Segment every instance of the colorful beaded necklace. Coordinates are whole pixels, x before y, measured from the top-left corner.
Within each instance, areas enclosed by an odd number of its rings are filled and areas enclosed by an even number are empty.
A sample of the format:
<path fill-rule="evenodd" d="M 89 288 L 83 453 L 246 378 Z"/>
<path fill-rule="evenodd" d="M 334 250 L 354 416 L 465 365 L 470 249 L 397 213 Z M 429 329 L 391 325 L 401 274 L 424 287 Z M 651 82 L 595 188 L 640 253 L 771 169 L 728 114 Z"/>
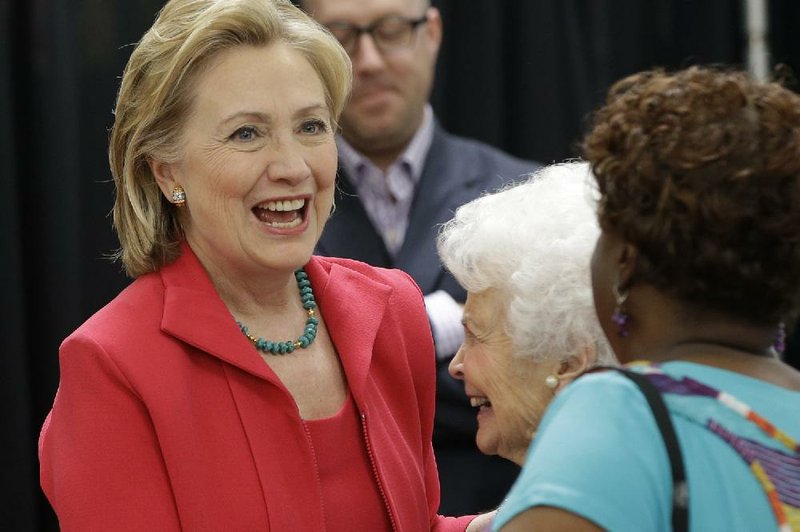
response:
<path fill-rule="evenodd" d="M 641 368 L 651 381 L 661 392 L 687 396 L 703 396 L 712 399 L 753 425 L 767 437 L 777 443 L 777 448 L 768 447 L 754 440 L 739 436 L 728 430 L 720 423 L 712 419 L 700 423 L 730 446 L 747 463 L 766 495 L 778 525 L 779 532 L 800 531 L 800 443 L 756 412 L 745 403 L 733 396 L 686 376 L 675 378 L 662 371 L 658 365 L 645 361 L 636 361 L 628 365 Z"/>
<path fill-rule="evenodd" d="M 257 338 L 250 334 L 247 326 L 237 320 L 237 323 L 243 333 L 253 344 L 258 351 L 274 355 L 280 355 L 291 353 L 296 349 L 305 348 L 312 344 L 316 337 L 319 322 L 315 315 L 316 304 L 310 281 L 303 268 L 294 271 L 304 309 L 306 309 L 308 315 L 304 331 L 295 341 L 273 342 L 264 339 L 260 337 Z"/>

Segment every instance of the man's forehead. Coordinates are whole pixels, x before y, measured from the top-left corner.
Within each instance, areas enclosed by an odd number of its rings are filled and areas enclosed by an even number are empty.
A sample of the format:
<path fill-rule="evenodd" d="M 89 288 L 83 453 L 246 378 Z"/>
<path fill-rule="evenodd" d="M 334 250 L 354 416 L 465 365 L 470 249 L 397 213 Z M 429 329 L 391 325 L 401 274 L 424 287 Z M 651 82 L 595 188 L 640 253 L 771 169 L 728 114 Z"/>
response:
<path fill-rule="evenodd" d="M 429 5 L 429 0 L 301 0 L 300 6 L 322 23 L 327 23 L 335 21 L 369 21 L 382 16 L 394 14 L 409 16 L 420 16 Z"/>

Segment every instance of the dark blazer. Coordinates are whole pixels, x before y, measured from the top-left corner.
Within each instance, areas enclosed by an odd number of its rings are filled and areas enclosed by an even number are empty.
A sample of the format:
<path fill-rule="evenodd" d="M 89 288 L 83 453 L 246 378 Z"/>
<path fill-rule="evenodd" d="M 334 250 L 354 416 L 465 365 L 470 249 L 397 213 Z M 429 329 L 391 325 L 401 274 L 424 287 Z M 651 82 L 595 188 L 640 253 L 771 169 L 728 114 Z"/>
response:
<path fill-rule="evenodd" d="M 436 239 L 440 225 L 451 219 L 457 207 L 478 197 L 485 192 L 495 190 L 539 168 L 537 163 L 515 158 L 483 143 L 449 134 L 436 122 L 433 139 L 411 207 L 409 224 L 403 245 L 394 259 L 389 255 L 381 237 L 372 224 L 351 183 L 340 168 L 335 211 L 328 222 L 316 250 L 318 254 L 358 259 L 376 266 L 402 269 L 411 275 L 426 295 L 442 288 L 460 303 L 466 299 L 466 293 L 449 273 L 442 268 L 436 249 Z M 434 442 L 442 487 L 442 514 L 469 513 L 486 510 L 501 501 L 517 472 L 516 466 L 502 459 L 482 455 L 475 447 L 476 413 L 467 402 L 462 383 L 452 378 L 447 371 L 447 360 L 437 364 L 437 395 Z"/>

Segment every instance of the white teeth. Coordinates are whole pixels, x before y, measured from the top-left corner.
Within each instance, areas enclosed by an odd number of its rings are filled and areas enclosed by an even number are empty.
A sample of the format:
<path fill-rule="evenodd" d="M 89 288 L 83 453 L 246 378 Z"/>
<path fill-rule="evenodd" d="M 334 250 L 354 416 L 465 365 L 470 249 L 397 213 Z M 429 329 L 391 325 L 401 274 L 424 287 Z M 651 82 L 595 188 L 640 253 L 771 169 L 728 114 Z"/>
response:
<path fill-rule="evenodd" d="M 280 228 L 291 228 L 299 226 L 302 222 L 302 218 L 297 218 L 290 222 L 276 222 L 268 223 L 269 227 Z"/>
<path fill-rule="evenodd" d="M 294 200 L 272 201 L 267 202 L 266 205 L 262 205 L 259 207 L 272 211 L 289 211 L 298 210 L 302 208 L 305 204 L 305 199 L 296 199 Z"/>
<path fill-rule="evenodd" d="M 484 397 L 470 397 L 470 403 L 472 407 L 491 406 L 491 403 L 489 402 L 488 398 Z"/>

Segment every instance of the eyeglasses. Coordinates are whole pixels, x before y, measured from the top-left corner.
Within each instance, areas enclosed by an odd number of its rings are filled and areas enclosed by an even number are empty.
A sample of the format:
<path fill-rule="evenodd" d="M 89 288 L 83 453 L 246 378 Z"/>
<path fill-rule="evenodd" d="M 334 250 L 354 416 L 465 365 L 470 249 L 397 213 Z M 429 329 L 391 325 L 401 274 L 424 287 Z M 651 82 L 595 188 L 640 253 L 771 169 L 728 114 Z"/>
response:
<path fill-rule="evenodd" d="M 408 47 L 417 28 L 428 20 L 427 15 L 414 19 L 394 15 L 381 18 L 364 27 L 344 22 L 335 22 L 326 26 L 332 34 L 341 44 L 347 53 L 352 56 L 357 50 L 361 35 L 365 33 L 369 34 L 379 51 L 385 53 Z"/>

